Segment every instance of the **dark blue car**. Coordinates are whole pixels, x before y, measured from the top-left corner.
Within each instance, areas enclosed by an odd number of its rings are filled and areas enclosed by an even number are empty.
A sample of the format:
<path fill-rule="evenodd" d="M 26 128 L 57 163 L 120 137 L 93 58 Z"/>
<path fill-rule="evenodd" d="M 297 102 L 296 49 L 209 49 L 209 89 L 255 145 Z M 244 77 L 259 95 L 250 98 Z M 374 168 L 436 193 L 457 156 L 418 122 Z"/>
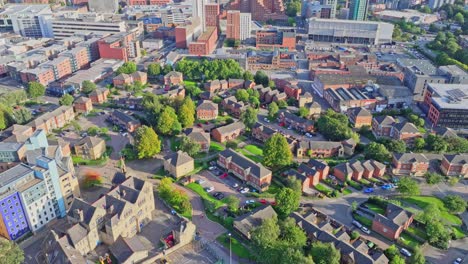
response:
<path fill-rule="evenodd" d="M 366 188 L 364 191 L 364 193 L 373 193 L 374 191 L 374 189 L 372 188 Z"/>

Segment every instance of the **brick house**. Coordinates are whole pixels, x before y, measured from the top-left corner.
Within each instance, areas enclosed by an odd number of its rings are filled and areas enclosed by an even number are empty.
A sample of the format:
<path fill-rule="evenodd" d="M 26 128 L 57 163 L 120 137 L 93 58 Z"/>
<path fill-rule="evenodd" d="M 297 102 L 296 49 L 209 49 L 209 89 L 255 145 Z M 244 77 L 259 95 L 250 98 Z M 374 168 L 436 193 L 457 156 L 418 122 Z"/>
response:
<path fill-rule="evenodd" d="M 251 133 L 252 137 L 261 142 L 265 142 L 265 141 L 276 133 L 278 133 L 276 131 L 270 128 L 265 126 L 258 122 L 257 122 L 252 129 Z"/>
<path fill-rule="evenodd" d="M 358 181 L 364 178 L 368 179 L 374 177 L 380 177 L 384 175 L 386 169 L 385 165 L 375 160 L 371 160 L 361 161 L 356 160 L 352 162 L 342 163 L 334 167 L 334 172 L 333 172 L 336 177 L 342 181 L 348 180 L 352 179 Z"/>
<path fill-rule="evenodd" d="M 179 151 L 170 154 L 164 157 L 164 170 L 168 172 L 173 176 L 177 178 L 187 175 L 189 173 L 194 170 L 194 159 L 191 157 L 186 153 L 179 150 Z"/>
<path fill-rule="evenodd" d="M 74 146 L 74 150 L 76 155 L 85 159 L 92 160 L 96 160 L 102 157 L 106 150 L 106 145 L 105 141 L 101 138 L 97 137 L 92 137 L 88 136 L 75 143 Z"/>
<path fill-rule="evenodd" d="M 427 157 L 423 154 L 417 153 L 393 153 L 392 164 L 393 166 L 392 173 L 396 175 L 410 175 L 421 176 L 425 174 L 428 170 L 429 166 L 429 161 Z"/>
<path fill-rule="evenodd" d="M 125 129 L 129 132 L 134 132 L 137 128 L 141 126 L 141 122 L 132 117 L 118 110 L 114 110 L 110 116 L 109 115 L 108 121 L 109 121 L 115 125 L 119 126 L 123 129 Z"/>
<path fill-rule="evenodd" d="M 167 86 L 171 86 L 181 84 L 183 84 L 183 75 L 181 72 L 171 71 L 164 76 L 164 84 Z"/>
<path fill-rule="evenodd" d="M 282 175 L 286 177 L 291 176 L 295 178 L 300 180 L 302 185 L 302 192 L 306 189 L 317 185 L 320 180 L 324 180 L 328 175 L 330 169 L 326 162 L 324 162 L 317 160 L 310 159 L 307 163 L 300 164 L 297 170 L 291 169 Z"/>
<path fill-rule="evenodd" d="M 204 84 L 204 89 L 209 92 L 215 93 L 223 90 L 227 90 L 228 88 L 228 82 L 225 80 L 213 80 Z"/>
<path fill-rule="evenodd" d="M 240 234 L 244 237 L 250 240 L 251 238 L 251 231 L 258 227 L 262 224 L 264 220 L 270 219 L 277 216 L 275 211 L 271 205 L 262 205 L 251 212 L 238 217 L 234 219 L 233 226 L 234 230 Z"/>
<path fill-rule="evenodd" d="M 61 106 L 51 112 L 46 113 L 38 117 L 26 125 L 31 127 L 35 130 L 41 129 L 48 133 L 57 128 L 61 128 L 71 121 L 75 118 L 75 113 L 72 106 Z"/>
<path fill-rule="evenodd" d="M 342 157 L 346 155 L 349 156 L 353 154 L 356 144 L 352 139 L 340 142 L 324 141 L 315 141 L 303 140 L 296 143 L 296 149 L 295 153 L 298 158 L 307 157 L 317 157 L 321 158 L 330 157 Z"/>
<path fill-rule="evenodd" d="M 244 88 L 244 83 L 246 82 L 242 79 L 228 79 L 228 88 L 231 89 L 239 89 Z"/>
<path fill-rule="evenodd" d="M 230 124 L 214 129 L 211 131 L 211 135 L 213 139 L 221 143 L 227 142 L 235 139 L 243 133 L 245 129 L 245 125 L 241 122 L 236 122 L 231 124 Z"/>
<path fill-rule="evenodd" d="M 86 114 L 90 113 L 93 108 L 92 102 L 90 98 L 82 96 L 82 97 L 77 98 L 73 103 L 73 107 L 74 107 L 76 113 L 81 113 Z"/>
<path fill-rule="evenodd" d="M 181 98 L 185 98 L 186 93 L 185 92 L 185 88 L 181 86 L 177 86 L 172 89 L 168 91 L 166 91 L 168 92 L 162 95 L 169 98 L 175 98 L 179 97 Z"/>
<path fill-rule="evenodd" d="M 369 126 L 369 128 L 372 124 L 372 116 L 371 112 L 366 109 L 362 107 L 356 107 L 354 108 L 349 108 L 347 112 L 347 115 L 351 124 L 356 128 L 360 128 L 363 126 Z"/>
<path fill-rule="evenodd" d="M 234 117 L 239 118 L 242 113 L 248 107 L 241 101 L 237 101 L 237 100 L 234 95 L 224 99 L 221 104 L 224 110 L 228 113 Z"/>
<path fill-rule="evenodd" d="M 372 222 L 372 230 L 378 233 L 391 240 L 395 240 L 399 238 L 401 233 L 409 227 L 413 220 L 414 215 L 400 207 L 393 204 L 389 203 L 386 209 L 385 216 L 380 214 L 376 214 Z"/>
<path fill-rule="evenodd" d="M 408 145 L 413 145 L 415 137 L 416 138 L 422 137 L 422 135 L 419 131 L 417 127 L 413 124 L 409 122 L 403 122 L 401 123 L 397 123 L 393 125 L 391 132 L 391 137 L 396 140 L 402 140 Z"/>
<path fill-rule="evenodd" d="M 389 116 L 377 116 L 372 119 L 372 130 L 375 136 L 378 137 L 390 137 L 393 125 L 396 121 L 393 117 Z"/>
<path fill-rule="evenodd" d="M 106 102 L 109 94 L 109 89 L 100 89 L 98 88 L 90 93 L 89 96 L 93 104 L 100 104 Z"/>
<path fill-rule="evenodd" d="M 289 127 L 289 126 L 295 129 L 296 130 L 303 132 L 310 132 L 314 131 L 314 122 L 310 120 L 302 118 L 291 113 L 286 111 L 283 111 L 279 113 L 278 118 L 279 122 L 283 123 L 285 127 Z"/>
<path fill-rule="evenodd" d="M 200 103 L 196 110 L 197 115 L 197 119 L 204 120 L 212 120 L 217 118 L 218 116 L 218 104 L 216 104 L 210 101 L 205 100 Z"/>
<path fill-rule="evenodd" d="M 443 174 L 449 176 L 462 176 L 467 179 L 468 175 L 468 154 L 446 154 L 443 158 L 441 163 L 440 168 Z"/>
<path fill-rule="evenodd" d="M 147 82 L 148 76 L 147 78 L 147 73 L 138 71 L 130 74 L 127 74 L 123 73 L 113 78 L 113 83 L 115 87 L 122 88 L 126 85 L 130 85 L 138 81 L 142 83 L 142 84 L 146 84 Z"/>
<path fill-rule="evenodd" d="M 200 144 L 200 151 L 207 152 L 209 152 L 211 140 L 210 135 L 209 133 L 205 132 L 202 130 L 196 130 L 194 129 L 188 133 L 187 136 L 188 137 L 199 144 Z"/>
<path fill-rule="evenodd" d="M 248 184 L 261 191 L 264 191 L 268 189 L 271 183 L 272 176 L 272 172 L 259 163 L 253 161 L 238 153 L 231 149 L 227 149 L 219 153 L 217 164 L 226 169 L 244 182 Z"/>

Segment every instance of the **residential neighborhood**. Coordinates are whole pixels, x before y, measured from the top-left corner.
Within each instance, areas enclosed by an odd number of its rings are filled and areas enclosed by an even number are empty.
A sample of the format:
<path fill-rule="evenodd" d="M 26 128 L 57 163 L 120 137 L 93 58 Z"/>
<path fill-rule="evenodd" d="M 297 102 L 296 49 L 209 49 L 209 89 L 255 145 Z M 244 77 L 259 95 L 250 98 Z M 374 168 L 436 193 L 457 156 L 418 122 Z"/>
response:
<path fill-rule="evenodd" d="M 219 1 L 199 0 L 0 0 L 0 263 L 17 264 L 169 264 L 286 264 L 468 264 L 468 2 L 458 1 L 268 0 Z"/>

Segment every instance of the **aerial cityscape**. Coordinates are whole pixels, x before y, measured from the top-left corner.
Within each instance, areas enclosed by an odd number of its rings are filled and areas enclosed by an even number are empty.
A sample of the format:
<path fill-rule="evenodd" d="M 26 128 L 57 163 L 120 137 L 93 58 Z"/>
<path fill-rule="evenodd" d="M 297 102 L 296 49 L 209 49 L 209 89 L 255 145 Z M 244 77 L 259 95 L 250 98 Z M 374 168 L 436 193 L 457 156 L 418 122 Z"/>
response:
<path fill-rule="evenodd" d="M 468 0 L 0 0 L 0 264 L 309 264 L 468 264 Z"/>

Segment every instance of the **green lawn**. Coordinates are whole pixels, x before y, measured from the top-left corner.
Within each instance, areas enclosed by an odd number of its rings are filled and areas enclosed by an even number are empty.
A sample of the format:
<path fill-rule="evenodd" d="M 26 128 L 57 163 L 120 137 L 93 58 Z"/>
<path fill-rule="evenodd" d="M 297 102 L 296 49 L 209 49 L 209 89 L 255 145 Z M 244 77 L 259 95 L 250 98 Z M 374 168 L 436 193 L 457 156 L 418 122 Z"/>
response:
<path fill-rule="evenodd" d="M 187 86 L 197 86 L 197 82 L 193 81 L 184 81 L 184 85 Z"/>
<path fill-rule="evenodd" d="M 259 156 L 255 155 L 244 149 L 240 149 L 239 151 L 245 156 L 253 161 L 257 163 L 261 163 L 263 160 L 263 158 Z"/>
<path fill-rule="evenodd" d="M 420 246 L 421 244 L 420 242 L 416 240 L 408 234 L 406 232 L 402 232 L 400 236 L 400 240 L 403 244 L 412 249 L 413 249 L 417 246 Z"/>
<path fill-rule="evenodd" d="M 367 227 L 371 227 L 372 225 L 372 220 L 366 217 L 358 215 L 359 214 L 354 214 L 353 217 L 363 225 Z"/>
<path fill-rule="evenodd" d="M 460 227 L 452 227 L 453 232 L 456 238 L 457 239 L 461 239 L 467 236 Z"/>
<path fill-rule="evenodd" d="M 441 218 L 452 224 L 459 225 L 463 224 L 462 223 L 461 219 L 457 216 L 449 213 L 445 207 L 443 201 L 440 199 L 435 197 L 423 196 L 412 196 L 410 197 L 406 197 L 400 198 L 404 201 L 415 205 L 422 209 L 423 209 L 430 204 L 433 204 L 438 206 L 441 212 Z"/>
<path fill-rule="evenodd" d="M 249 259 L 253 257 L 252 255 L 247 248 L 236 239 L 235 238 L 231 236 L 231 243 L 229 242 L 229 238 L 227 234 L 223 234 L 217 238 L 217 241 L 221 243 L 222 245 L 228 249 L 231 248 L 232 252 L 240 258 Z"/>
<path fill-rule="evenodd" d="M 329 195 L 331 194 L 332 190 L 324 185 L 320 184 L 316 184 L 318 185 L 314 186 L 317 190 L 323 193 L 328 196 Z"/>
<path fill-rule="evenodd" d="M 427 235 L 425 231 L 419 228 L 418 228 L 411 226 L 406 230 L 406 231 L 419 237 L 426 240 L 427 239 Z"/>
<path fill-rule="evenodd" d="M 255 155 L 259 156 L 263 156 L 263 150 L 259 147 L 255 145 L 247 145 L 243 148 Z"/>
<path fill-rule="evenodd" d="M 343 190 L 342 194 L 345 195 L 351 194 L 353 192 L 349 189 L 347 188 Z"/>
<path fill-rule="evenodd" d="M 211 152 L 222 151 L 225 149 L 225 148 L 226 147 L 221 144 L 217 142 L 213 141 L 210 142 L 210 147 L 209 151 Z"/>
<path fill-rule="evenodd" d="M 366 203 L 366 204 L 370 210 L 376 213 L 384 215 L 385 214 L 385 210 L 381 207 L 375 204 L 371 203 Z"/>
<path fill-rule="evenodd" d="M 216 208 L 218 208 L 224 205 L 224 203 L 218 200 L 213 197 L 203 189 L 203 187 L 197 183 L 191 183 L 187 185 L 188 188 L 195 192 L 202 197 L 202 199 L 208 200 L 214 204 L 215 204 Z"/>
<path fill-rule="evenodd" d="M 349 181 L 346 181 L 348 185 L 352 187 L 357 190 L 362 190 L 363 188 L 360 184 L 352 180 L 347 180 Z"/>

